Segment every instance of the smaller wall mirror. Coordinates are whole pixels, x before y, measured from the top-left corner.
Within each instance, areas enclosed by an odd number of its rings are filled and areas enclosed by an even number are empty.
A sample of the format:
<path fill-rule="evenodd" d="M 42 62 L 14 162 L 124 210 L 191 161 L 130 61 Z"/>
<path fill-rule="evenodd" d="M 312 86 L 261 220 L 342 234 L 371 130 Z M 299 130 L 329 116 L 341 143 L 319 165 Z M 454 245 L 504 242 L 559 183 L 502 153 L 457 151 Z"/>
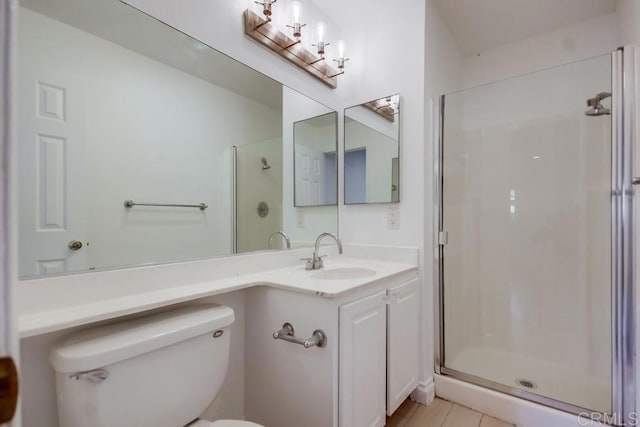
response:
<path fill-rule="evenodd" d="M 294 190 L 296 207 L 333 205 L 337 205 L 337 112 L 333 111 L 301 120 L 294 123 Z"/>
<path fill-rule="evenodd" d="M 400 202 L 400 185 L 399 176 L 400 172 L 399 151 L 400 99 L 399 93 L 345 109 L 344 116 L 345 147 L 344 154 L 344 204 L 387 203 Z"/>

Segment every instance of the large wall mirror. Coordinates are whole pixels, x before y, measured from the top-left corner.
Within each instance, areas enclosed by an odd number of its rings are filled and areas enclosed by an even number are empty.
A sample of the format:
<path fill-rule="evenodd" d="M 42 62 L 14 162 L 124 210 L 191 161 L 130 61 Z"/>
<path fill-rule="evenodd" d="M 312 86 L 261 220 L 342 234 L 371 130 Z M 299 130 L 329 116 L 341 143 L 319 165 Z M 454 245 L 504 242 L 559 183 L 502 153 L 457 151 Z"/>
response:
<path fill-rule="evenodd" d="M 20 274 L 21 278 L 212 257 L 251 251 L 286 248 L 287 242 L 277 231 L 284 231 L 292 245 L 309 245 L 321 231 L 337 232 L 337 210 L 336 206 L 306 215 L 293 205 L 293 126 L 302 118 L 289 114 L 303 104 L 330 113 L 326 107 L 117 0 L 22 0 L 19 12 L 18 55 L 19 223 Z"/>
<path fill-rule="evenodd" d="M 400 163 L 399 159 L 400 147 L 400 96 L 396 94 L 344 109 L 344 135 L 345 140 L 344 159 L 344 204 L 385 203 L 400 202 Z"/>

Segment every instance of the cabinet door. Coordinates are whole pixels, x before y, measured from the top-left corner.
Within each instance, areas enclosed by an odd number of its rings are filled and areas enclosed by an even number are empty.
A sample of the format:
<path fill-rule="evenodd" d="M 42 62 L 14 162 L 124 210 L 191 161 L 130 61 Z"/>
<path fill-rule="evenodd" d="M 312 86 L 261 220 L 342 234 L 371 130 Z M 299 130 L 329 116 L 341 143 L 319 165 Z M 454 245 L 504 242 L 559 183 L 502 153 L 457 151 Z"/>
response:
<path fill-rule="evenodd" d="M 402 403 L 418 385 L 419 363 L 419 280 L 417 278 L 389 290 L 389 299 L 387 322 L 387 414 L 391 415 Z"/>
<path fill-rule="evenodd" d="M 386 292 L 382 291 L 371 296 L 340 307 L 340 322 L 339 417 L 341 427 L 373 427 L 384 426 L 386 421 L 385 413 L 386 349 Z"/>

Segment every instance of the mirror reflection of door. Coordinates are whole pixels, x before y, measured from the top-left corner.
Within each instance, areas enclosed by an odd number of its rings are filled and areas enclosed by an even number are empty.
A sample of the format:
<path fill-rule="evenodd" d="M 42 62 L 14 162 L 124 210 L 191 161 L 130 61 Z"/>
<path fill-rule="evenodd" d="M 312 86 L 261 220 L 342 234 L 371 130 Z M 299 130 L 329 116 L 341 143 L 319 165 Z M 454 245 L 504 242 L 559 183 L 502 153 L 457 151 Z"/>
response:
<path fill-rule="evenodd" d="M 294 171 L 295 207 L 333 205 L 337 203 L 337 188 L 336 133 L 337 125 L 336 121 L 337 113 L 332 112 L 294 122 Z"/>
<path fill-rule="evenodd" d="M 76 79 L 71 78 L 74 73 L 74 64 L 66 61 L 55 53 L 34 43 L 31 49 L 40 49 L 40 55 L 20 56 L 20 79 L 18 93 L 19 98 L 26 101 L 21 103 L 18 119 L 19 151 L 19 226 L 20 238 L 19 275 L 26 276 L 61 273 L 88 269 L 86 237 L 87 210 L 85 204 L 84 171 L 85 155 L 84 151 L 85 123 L 82 90 Z M 73 240 L 85 243 L 79 248 L 77 242 L 73 250 L 69 245 Z M 56 63 L 58 67 L 50 67 L 50 63 Z"/>

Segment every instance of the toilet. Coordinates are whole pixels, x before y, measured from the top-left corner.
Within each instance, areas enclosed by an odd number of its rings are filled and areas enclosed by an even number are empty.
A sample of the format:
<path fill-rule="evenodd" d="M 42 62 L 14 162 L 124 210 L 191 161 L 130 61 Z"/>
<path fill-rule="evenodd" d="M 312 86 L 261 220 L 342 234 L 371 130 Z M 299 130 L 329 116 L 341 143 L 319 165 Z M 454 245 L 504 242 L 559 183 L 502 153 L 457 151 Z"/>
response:
<path fill-rule="evenodd" d="M 234 320 L 234 311 L 225 305 L 201 304 L 85 330 L 73 334 L 54 346 L 50 355 L 50 362 L 56 372 L 57 399 L 60 427 L 182 427 L 262 427 L 257 424 L 239 420 L 206 421 L 198 418 L 217 396 L 225 379 L 230 355 L 230 327 Z"/>

